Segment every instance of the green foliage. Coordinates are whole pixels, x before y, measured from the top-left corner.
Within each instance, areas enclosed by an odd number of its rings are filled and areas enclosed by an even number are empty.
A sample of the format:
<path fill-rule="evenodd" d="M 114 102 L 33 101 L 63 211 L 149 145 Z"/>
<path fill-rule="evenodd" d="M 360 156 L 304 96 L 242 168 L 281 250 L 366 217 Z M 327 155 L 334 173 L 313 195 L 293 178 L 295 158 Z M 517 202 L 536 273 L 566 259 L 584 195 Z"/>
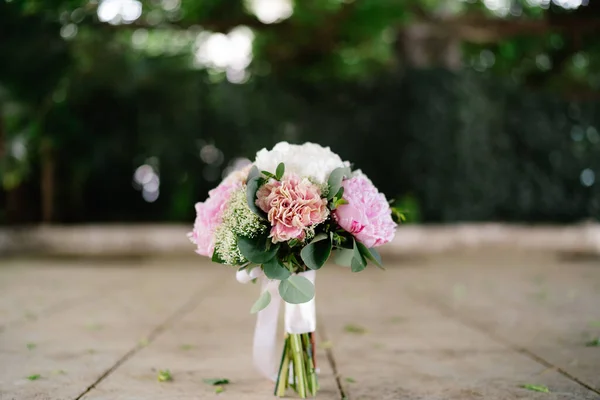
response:
<path fill-rule="evenodd" d="M 33 374 L 27 377 L 27 379 L 31 381 L 39 380 L 41 377 L 41 375 L 39 374 Z"/>
<path fill-rule="evenodd" d="M 523 384 L 521 387 L 528 390 L 538 392 L 546 393 L 550 393 L 550 391 L 547 386 L 541 385 L 527 384 Z"/>
<path fill-rule="evenodd" d="M 267 307 L 271 301 L 271 297 L 270 293 L 266 289 L 261 295 L 257 301 L 256 301 L 252 307 L 250 312 L 253 314 L 258 312 Z"/>
<path fill-rule="evenodd" d="M 598 177 L 598 103 L 574 101 L 556 93 L 593 99 L 600 88 L 600 45 L 587 30 L 599 16 L 596 1 L 569 12 L 553 4 L 547 10 L 518 1 L 512 11 L 523 13 L 518 17 L 499 17 L 479 2 L 392 2 L 388 0 L 295 2 L 292 17 L 276 24 L 263 24 L 240 2 L 209 0 L 187 1 L 170 10 L 160 2 L 145 2 L 141 17 L 132 24 L 108 24 L 97 20 L 98 3 L 76 0 L 0 0 L 0 53 L 7 62 L 0 62 L 0 211 L 11 222 L 38 222 L 43 148 L 52 148 L 55 165 L 55 217 L 58 222 L 107 221 L 190 221 L 193 211 L 189 205 L 204 198 L 234 157 L 251 157 L 255 151 L 281 140 L 296 142 L 311 140 L 330 146 L 364 170 L 387 195 L 411 193 L 420 213 L 403 203 L 398 206 L 407 212 L 408 222 L 501 219 L 524 221 L 576 221 L 598 214 L 598 185 L 583 188 L 578 179 L 583 168 L 591 168 Z M 229 84 L 224 70 L 195 64 L 193 53 L 201 30 L 227 33 L 241 24 L 252 29 L 254 41 L 248 81 L 240 85 Z M 483 31 L 481 38 L 468 36 L 461 41 L 464 71 L 455 73 L 428 67 L 427 71 L 412 71 L 410 53 L 439 53 L 438 47 L 405 40 L 412 22 L 460 32 Z M 129 178 L 136 168 L 152 158 L 160 163 L 160 199 L 146 203 Z M 220 149 L 218 160 L 209 164 L 198 157 L 204 145 Z M 375 143 L 389 144 L 378 148 L 376 158 L 364 150 Z M 477 29 L 454 29 L 483 17 Z M 531 22 L 545 21 L 529 31 L 513 35 Z M 264 218 L 253 197 L 247 202 L 254 212 Z M 252 197 L 261 181 L 249 179 Z M 342 199 L 339 191 L 329 190 L 328 197 Z"/>
<path fill-rule="evenodd" d="M 315 289 L 313 284 L 305 277 L 297 275 L 292 275 L 286 280 L 280 282 L 279 287 L 279 293 L 283 300 L 291 304 L 298 304 L 308 302 L 314 297 Z"/>
<path fill-rule="evenodd" d="M 361 335 L 367 333 L 367 329 L 361 326 L 353 324 L 348 324 L 344 326 L 344 331 L 348 333 L 357 334 Z"/>
<path fill-rule="evenodd" d="M 382 264 L 382 260 L 380 255 L 379 254 L 376 249 L 372 248 L 368 248 L 363 244 L 357 241 L 356 240 L 356 245 L 359 251 L 363 258 L 372 261 L 375 265 L 381 269 L 384 269 Z"/>
<path fill-rule="evenodd" d="M 355 240 L 353 242 L 353 256 L 351 262 L 351 272 L 359 272 L 365 269 L 367 265 L 367 262 L 359 247 L 360 243 Z"/>
<path fill-rule="evenodd" d="M 351 267 L 352 260 L 354 256 L 354 249 L 349 249 L 339 248 L 334 251 L 334 263 L 337 265 L 347 267 Z"/>
<path fill-rule="evenodd" d="M 280 261 L 278 257 L 274 257 L 269 260 L 263 264 L 263 269 L 266 276 L 270 279 L 284 280 L 289 278 L 291 274 L 290 270 Z"/>
<path fill-rule="evenodd" d="M 320 233 L 313 238 L 311 242 L 304 246 L 300 253 L 302 260 L 309 269 L 316 270 L 320 269 L 326 262 L 331 254 L 332 248 L 331 236 L 324 233 Z"/>
<path fill-rule="evenodd" d="M 225 385 L 230 383 L 230 380 L 226 378 L 215 378 L 213 379 L 203 379 L 204 383 L 215 386 L 220 385 Z"/>
<path fill-rule="evenodd" d="M 340 198 L 343 194 L 342 187 L 342 183 L 343 179 L 351 176 L 351 170 L 347 166 L 342 168 L 337 168 L 332 171 L 328 179 L 328 183 L 329 189 L 327 199 L 330 200 L 335 197 Z"/>
<path fill-rule="evenodd" d="M 256 194 L 261 185 L 264 183 L 264 178 L 259 176 L 255 176 L 247 181 L 247 187 L 246 191 L 247 201 L 249 208 L 258 216 L 264 219 L 267 218 L 265 214 L 256 204 Z"/>
<path fill-rule="evenodd" d="M 276 174 L 275 179 L 280 180 L 283 176 L 285 172 L 285 167 L 284 163 L 279 163 L 276 170 Z"/>
<path fill-rule="evenodd" d="M 238 236 L 238 247 L 244 257 L 253 263 L 258 264 L 262 264 L 266 263 L 275 257 L 279 248 L 279 244 L 269 244 L 270 242 L 269 238 L 265 235 L 254 238 L 249 238 L 241 236 Z"/>
<path fill-rule="evenodd" d="M 586 347 L 600 347 L 600 338 L 596 338 L 586 343 Z"/>
<path fill-rule="evenodd" d="M 160 382 L 168 382 L 173 380 L 173 378 L 171 372 L 168 370 L 160 370 L 158 374 L 157 379 Z"/>

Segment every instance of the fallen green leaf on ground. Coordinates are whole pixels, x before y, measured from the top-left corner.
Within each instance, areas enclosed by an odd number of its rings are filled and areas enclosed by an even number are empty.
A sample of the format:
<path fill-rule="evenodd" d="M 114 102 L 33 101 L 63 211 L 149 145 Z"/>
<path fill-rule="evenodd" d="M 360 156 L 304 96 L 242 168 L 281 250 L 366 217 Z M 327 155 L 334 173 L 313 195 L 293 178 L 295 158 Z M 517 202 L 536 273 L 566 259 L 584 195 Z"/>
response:
<path fill-rule="evenodd" d="M 333 343 L 330 341 L 323 341 L 318 344 L 318 348 L 319 347 L 323 349 L 331 349 L 333 347 Z"/>
<path fill-rule="evenodd" d="M 453 288 L 453 297 L 456 299 L 461 299 L 465 297 L 467 293 L 467 290 L 465 285 L 461 284 L 455 284 Z"/>
<path fill-rule="evenodd" d="M 346 377 L 345 380 L 346 382 L 350 383 L 354 383 L 357 381 L 354 378 L 350 377 Z"/>
<path fill-rule="evenodd" d="M 535 295 L 536 299 L 542 301 L 547 300 L 548 298 L 548 292 L 545 290 L 541 290 L 535 293 Z"/>
<path fill-rule="evenodd" d="M 225 390 L 223 386 L 216 386 L 215 389 L 215 393 L 218 394 L 224 392 L 224 390 Z"/>
<path fill-rule="evenodd" d="M 27 379 L 31 381 L 37 380 L 41 378 L 41 375 L 39 374 L 34 374 L 27 377 Z"/>
<path fill-rule="evenodd" d="M 27 343 L 26 346 L 28 350 L 32 350 L 36 348 L 37 345 L 34 343 Z"/>
<path fill-rule="evenodd" d="M 525 389 L 533 391 L 546 393 L 550 393 L 550 391 L 547 387 L 543 385 L 523 384 L 521 387 Z"/>
<path fill-rule="evenodd" d="M 600 338 L 596 338 L 596 339 L 590 341 L 586 343 L 586 346 L 589 347 L 600 347 Z"/>
<path fill-rule="evenodd" d="M 86 323 L 86 328 L 89 330 L 95 331 L 100 330 L 102 329 L 102 325 L 97 323 L 88 323 L 87 325 Z"/>
<path fill-rule="evenodd" d="M 163 382 L 172 381 L 173 379 L 171 374 L 169 370 L 161 370 L 160 372 L 159 370 L 158 376 L 157 378 L 159 382 Z"/>
<path fill-rule="evenodd" d="M 139 340 L 138 344 L 143 347 L 147 346 L 149 344 L 149 340 L 147 338 L 143 338 Z"/>
<path fill-rule="evenodd" d="M 180 349 L 185 351 L 190 350 L 194 348 L 194 346 L 189 344 L 185 344 L 180 346 Z"/>
<path fill-rule="evenodd" d="M 365 328 L 357 325 L 352 324 L 348 324 L 344 327 L 344 331 L 349 333 L 360 334 L 364 334 L 368 331 Z"/>
<path fill-rule="evenodd" d="M 224 378 L 216 378 L 214 379 L 204 379 L 203 381 L 208 384 L 216 386 L 217 385 L 222 385 L 229 384 L 230 382 L 228 379 Z"/>
<path fill-rule="evenodd" d="M 33 320 L 37 319 L 37 315 L 35 313 L 31 312 L 26 312 L 25 314 L 25 318 L 30 319 L 28 320 Z"/>

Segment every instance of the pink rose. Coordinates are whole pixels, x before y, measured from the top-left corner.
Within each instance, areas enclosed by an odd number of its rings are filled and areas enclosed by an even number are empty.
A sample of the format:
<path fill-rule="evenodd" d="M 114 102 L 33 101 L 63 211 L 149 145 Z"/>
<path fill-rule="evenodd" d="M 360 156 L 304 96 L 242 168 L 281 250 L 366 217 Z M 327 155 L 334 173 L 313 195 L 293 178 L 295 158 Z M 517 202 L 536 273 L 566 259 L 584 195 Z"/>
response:
<path fill-rule="evenodd" d="M 248 174 L 250 166 L 240 170 L 234 171 L 229 175 L 214 189 L 210 191 L 208 199 L 204 202 L 200 202 L 195 205 L 197 216 L 194 225 L 193 231 L 187 235 L 191 242 L 197 245 L 196 253 L 206 256 L 212 257 L 215 245 L 215 239 L 214 234 L 216 229 L 222 222 L 222 215 L 233 192 L 244 184 Z"/>
<path fill-rule="evenodd" d="M 264 185 L 258 190 L 256 204 L 266 213 L 272 228 L 269 236 L 274 243 L 287 241 L 293 239 L 303 240 L 306 233 L 304 229 L 323 222 L 328 217 L 327 200 L 321 197 L 319 188 L 307 179 L 302 179 L 295 175 L 291 174 L 281 181 L 271 180 Z"/>
<path fill-rule="evenodd" d="M 333 212 L 333 216 L 337 223 L 345 230 L 350 233 L 360 242 L 369 248 L 382 245 L 392 240 L 395 234 L 396 225 L 391 216 L 391 210 L 385 196 L 379 192 L 367 178 L 363 176 L 357 176 L 343 181 L 344 191 L 343 198 L 349 203 L 338 206 Z"/>

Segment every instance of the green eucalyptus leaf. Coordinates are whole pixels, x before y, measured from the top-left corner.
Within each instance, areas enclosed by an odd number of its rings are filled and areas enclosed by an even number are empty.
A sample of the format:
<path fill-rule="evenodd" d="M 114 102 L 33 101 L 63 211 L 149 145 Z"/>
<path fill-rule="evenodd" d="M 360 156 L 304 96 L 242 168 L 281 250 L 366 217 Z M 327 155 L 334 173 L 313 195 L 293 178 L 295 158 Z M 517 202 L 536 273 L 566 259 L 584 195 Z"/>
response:
<path fill-rule="evenodd" d="M 283 163 L 281 163 L 277 166 L 276 170 L 275 179 L 279 180 L 283 177 L 285 170 L 285 164 Z"/>
<path fill-rule="evenodd" d="M 330 236 L 321 232 L 320 234 L 316 235 L 314 239 L 302 249 L 300 255 L 306 266 L 314 270 L 318 270 L 325 264 L 331 253 L 332 247 Z"/>
<path fill-rule="evenodd" d="M 266 214 L 256 205 L 256 194 L 259 188 L 264 182 L 263 178 L 259 176 L 254 177 L 247 181 L 246 194 L 247 203 L 250 209 L 258 216 L 264 219 L 266 218 Z"/>
<path fill-rule="evenodd" d="M 252 307 L 250 312 L 253 314 L 258 312 L 262 310 L 268 306 L 271 300 L 271 296 L 268 290 L 265 290 L 261 295 Z"/>
<path fill-rule="evenodd" d="M 298 275 L 294 275 L 285 280 L 280 282 L 279 287 L 279 293 L 283 300 L 291 304 L 299 304 L 308 302 L 314 297 L 315 289 L 311 281 L 304 277 Z"/>
<path fill-rule="evenodd" d="M 353 255 L 353 257 L 351 261 L 351 271 L 354 272 L 359 272 L 365 269 L 367 264 L 367 263 L 364 257 L 361 253 L 358 245 L 359 243 L 354 240 Z"/>
<path fill-rule="evenodd" d="M 358 248 L 362 256 L 367 259 L 372 261 L 375 265 L 381 269 L 384 269 L 382 263 L 381 257 L 377 251 L 373 248 L 368 248 L 363 244 L 359 242 L 356 242 Z"/>
<path fill-rule="evenodd" d="M 344 178 L 351 176 L 351 171 L 349 167 L 341 167 L 333 170 L 330 175 L 328 179 L 329 190 L 327 198 L 329 200 L 333 199 L 338 192 L 339 192 L 342 187 L 342 182 Z"/>
<path fill-rule="evenodd" d="M 248 176 L 246 180 L 247 182 L 256 177 L 260 177 L 260 172 L 256 166 L 254 165 L 253 165 L 249 172 Z"/>
<path fill-rule="evenodd" d="M 263 269 L 266 276 L 270 279 L 284 280 L 290 278 L 291 272 L 282 263 L 277 257 L 273 257 L 272 259 L 263 264 Z"/>
<path fill-rule="evenodd" d="M 253 263 L 259 264 L 263 264 L 275 257 L 276 254 L 279 248 L 279 244 L 273 245 L 268 249 L 266 247 L 266 236 L 262 236 L 257 238 L 249 238 L 242 236 L 237 236 L 238 243 L 238 247 L 245 258 Z"/>
<path fill-rule="evenodd" d="M 354 253 L 353 249 L 337 249 L 334 253 L 334 264 L 346 267 L 351 267 L 351 262 L 353 258 L 354 254 Z"/>

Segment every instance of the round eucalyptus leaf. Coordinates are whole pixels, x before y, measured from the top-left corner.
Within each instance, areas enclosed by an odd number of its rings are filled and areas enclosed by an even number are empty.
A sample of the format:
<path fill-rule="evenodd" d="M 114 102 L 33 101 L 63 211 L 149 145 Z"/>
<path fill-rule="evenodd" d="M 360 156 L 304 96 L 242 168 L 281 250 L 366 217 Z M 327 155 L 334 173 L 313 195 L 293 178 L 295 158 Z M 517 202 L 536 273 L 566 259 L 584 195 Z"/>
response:
<path fill-rule="evenodd" d="M 283 300 L 291 304 L 301 304 L 310 301 L 314 296 L 315 292 L 315 288 L 311 281 L 304 277 L 298 275 L 294 275 L 285 280 L 280 282 L 279 287 L 279 293 Z"/>
<path fill-rule="evenodd" d="M 250 312 L 253 314 L 258 312 L 262 310 L 268 306 L 271 300 L 271 296 L 268 290 L 264 291 L 257 300 L 252 307 Z"/>
<path fill-rule="evenodd" d="M 263 264 L 263 269 L 266 276 L 270 279 L 284 280 L 290 278 L 291 272 L 281 262 L 277 257 L 273 257 L 272 259 L 267 262 Z"/>
<path fill-rule="evenodd" d="M 273 245 L 267 250 L 266 247 L 266 242 L 264 237 L 253 238 L 249 238 L 242 236 L 238 236 L 238 247 L 245 258 L 255 264 L 263 264 L 274 258 L 279 248 L 279 244 Z"/>

